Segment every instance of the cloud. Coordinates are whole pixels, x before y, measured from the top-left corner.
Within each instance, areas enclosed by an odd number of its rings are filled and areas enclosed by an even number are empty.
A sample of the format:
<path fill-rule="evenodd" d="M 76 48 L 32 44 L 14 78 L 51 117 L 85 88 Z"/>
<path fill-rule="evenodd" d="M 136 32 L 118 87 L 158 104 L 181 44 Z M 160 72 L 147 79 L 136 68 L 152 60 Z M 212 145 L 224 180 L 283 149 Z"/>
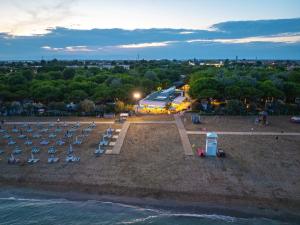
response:
<path fill-rule="evenodd" d="M 173 43 L 179 42 L 177 41 L 164 41 L 162 42 L 152 42 L 146 43 L 130 44 L 119 45 L 117 46 L 118 48 L 127 49 L 144 48 L 157 47 L 165 47 Z"/>
<path fill-rule="evenodd" d="M 280 35 L 272 36 L 265 36 L 247 37 L 243 38 L 227 39 L 194 39 L 188 40 L 185 42 L 190 43 L 200 42 L 202 43 L 207 42 L 205 43 L 212 42 L 227 44 L 243 44 L 257 42 L 261 42 L 280 43 L 284 43 L 291 44 L 300 42 L 300 35 L 299 33 L 295 33 L 293 34 Z"/>
<path fill-rule="evenodd" d="M 86 46 L 72 46 L 62 47 L 64 48 L 60 47 L 55 47 L 45 46 L 40 47 L 45 50 L 51 51 L 62 52 L 92 52 L 97 50 L 90 48 Z"/>
<path fill-rule="evenodd" d="M 71 7 L 77 0 L 54 0 L 50 1 L 30 2 L 24 4 L 24 1 L 16 0 L 12 0 L 8 3 L 10 8 L 9 12 L 0 11 L 3 17 L 0 26 L 0 32 L 2 32 L 12 36 L 24 36 L 43 35 L 51 32 L 51 29 L 60 26 L 64 26 L 67 22 L 73 15 Z M 15 14 L 15 16 L 11 16 L 11 12 Z"/>
<path fill-rule="evenodd" d="M 186 35 L 190 34 L 194 34 L 196 32 L 192 31 L 181 31 L 183 32 L 179 32 L 179 34 Z"/>

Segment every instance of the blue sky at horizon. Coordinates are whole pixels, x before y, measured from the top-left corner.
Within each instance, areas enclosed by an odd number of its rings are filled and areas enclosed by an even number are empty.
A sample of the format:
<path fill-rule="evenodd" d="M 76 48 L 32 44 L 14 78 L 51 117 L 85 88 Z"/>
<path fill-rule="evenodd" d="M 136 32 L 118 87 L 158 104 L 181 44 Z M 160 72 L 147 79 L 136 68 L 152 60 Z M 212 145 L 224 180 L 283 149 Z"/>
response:
<path fill-rule="evenodd" d="M 295 18 L 300 18 L 300 0 L 208 0 L 122 0 L 38 0 L 40 1 L 32 0 L 0 0 L 0 12 L 1 16 L 0 25 L 0 33 L 7 33 L 13 35 L 23 35 L 42 34 L 46 33 L 48 28 L 62 27 L 75 29 L 112 28 L 134 29 L 163 28 L 207 29 L 212 25 L 216 23 L 230 21 L 272 19 Z"/>

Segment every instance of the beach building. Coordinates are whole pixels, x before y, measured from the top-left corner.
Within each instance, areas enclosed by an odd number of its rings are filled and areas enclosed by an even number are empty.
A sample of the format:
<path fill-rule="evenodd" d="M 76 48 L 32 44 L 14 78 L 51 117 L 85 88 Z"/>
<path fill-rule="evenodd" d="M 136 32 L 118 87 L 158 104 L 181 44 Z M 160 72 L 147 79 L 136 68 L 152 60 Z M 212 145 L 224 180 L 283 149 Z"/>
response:
<path fill-rule="evenodd" d="M 217 154 L 217 139 L 218 137 L 216 133 L 214 132 L 208 132 L 206 135 L 206 149 L 205 154 L 208 156 L 216 156 Z"/>
<path fill-rule="evenodd" d="M 178 112 L 184 110 L 185 110 L 190 107 L 190 102 L 187 96 L 186 97 L 185 91 L 181 89 L 177 89 L 175 85 L 170 88 L 154 92 L 147 96 L 143 99 L 139 101 L 138 107 L 140 113 L 148 113 L 157 114 L 174 112 Z"/>

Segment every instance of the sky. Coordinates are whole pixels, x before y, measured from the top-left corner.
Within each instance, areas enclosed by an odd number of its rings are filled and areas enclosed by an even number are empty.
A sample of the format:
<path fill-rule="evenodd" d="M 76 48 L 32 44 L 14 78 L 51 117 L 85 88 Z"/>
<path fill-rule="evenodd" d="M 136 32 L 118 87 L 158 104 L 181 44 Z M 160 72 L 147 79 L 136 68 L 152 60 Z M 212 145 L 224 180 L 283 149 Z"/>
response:
<path fill-rule="evenodd" d="M 113 28 L 133 29 L 166 28 L 207 29 L 212 25 L 220 22 L 229 21 L 273 19 L 300 18 L 300 0 L 25 0 L 0 0 L 0 33 L 4 33 L 15 36 L 28 36 L 48 33 L 51 28 L 62 27 L 74 29 Z"/>
<path fill-rule="evenodd" d="M 53 59 L 134 59 L 138 57 L 146 59 L 189 59 L 193 58 L 212 59 L 238 58 L 253 59 L 300 59 L 300 0 L 0 0 L 0 60 Z"/>

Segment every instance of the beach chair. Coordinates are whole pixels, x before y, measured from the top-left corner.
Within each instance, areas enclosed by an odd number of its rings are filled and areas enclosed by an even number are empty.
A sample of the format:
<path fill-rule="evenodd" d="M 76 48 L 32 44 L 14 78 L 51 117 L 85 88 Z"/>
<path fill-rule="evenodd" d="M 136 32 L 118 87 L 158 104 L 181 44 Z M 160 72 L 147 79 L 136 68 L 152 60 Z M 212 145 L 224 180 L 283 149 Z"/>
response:
<path fill-rule="evenodd" d="M 73 149 L 72 145 L 71 143 L 67 149 L 67 153 L 68 155 L 74 152 Z"/>
<path fill-rule="evenodd" d="M 13 133 L 18 133 L 19 131 L 20 130 L 16 128 L 18 127 L 14 126 L 12 130 Z"/>
<path fill-rule="evenodd" d="M 52 139 L 55 138 L 56 138 L 57 135 L 53 133 L 50 133 L 48 137 Z"/>
<path fill-rule="evenodd" d="M 4 136 L 3 134 L 3 138 L 6 139 L 10 139 L 12 137 L 10 135 L 6 133 Z"/>
<path fill-rule="evenodd" d="M 29 133 L 33 132 L 33 129 L 29 126 L 26 130 L 27 133 Z"/>
<path fill-rule="evenodd" d="M 107 129 L 107 132 L 113 133 L 114 131 L 114 129 L 110 127 Z"/>
<path fill-rule="evenodd" d="M 30 140 L 26 140 L 24 144 L 27 145 L 32 145 L 32 141 Z"/>
<path fill-rule="evenodd" d="M 58 127 L 55 129 L 56 134 L 57 133 L 58 133 L 62 131 L 62 129 Z"/>
<path fill-rule="evenodd" d="M 107 131 L 106 136 L 109 140 L 110 139 L 112 138 L 112 133 L 108 132 Z"/>
<path fill-rule="evenodd" d="M 100 144 L 99 144 L 94 153 L 96 157 L 98 157 L 102 155 L 105 151 L 106 150 L 102 149 Z"/>
<path fill-rule="evenodd" d="M 50 146 L 48 149 L 48 154 L 55 154 L 56 152 L 56 148 L 54 146 Z"/>
<path fill-rule="evenodd" d="M 93 121 L 90 125 L 91 128 L 95 128 L 96 126 L 95 122 Z"/>
<path fill-rule="evenodd" d="M 71 132 L 67 131 L 67 134 L 66 132 L 65 137 L 70 138 L 74 137 L 73 136 L 73 134 Z"/>
<path fill-rule="evenodd" d="M 78 138 L 76 135 L 75 141 L 73 143 L 74 145 L 78 145 L 82 144 L 83 140 L 82 142 L 82 139 L 78 139 Z"/>
<path fill-rule="evenodd" d="M 57 156 L 56 158 L 54 154 L 51 154 L 48 158 L 48 162 L 49 164 L 56 163 L 60 160 L 59 159 Z"/>
<path fill-rule="evenodd" d="M 106 141 L 105 134 L 100 142 L 100 145 L 102 146 L 106 146 L 110 143 L 109 142 L 107 139 Z"/>
<path fill-rule="evenodd" d="M 50 130 L 47 128 L 42 128 L 40 131 L 43 133 L 46 133 Z"/>
<path fill-rule="evenodd" d="M 13 154 L 12 153 L 8 159 L 8 164 L 15 164 L 20 163 L 20 159 L 15 158 Z"/>
<path fill-rule="evenodd" d="M 74 127 L 79 128 L 80 126 L 80 122 L 79 121 L 75 123 L 77 124 L 74 125 Z"/>
<path fill-rule="evenodd" d="M 66 142 L 61 139 L 60 139 L 58 140 L 57 140 L 56 144 L 60 146 L 64 145 L 65 143 Z"/>
<path fill-rule="evenodd" d="M 25 139 L 26 137 L 26 135 L 25 134 L 21 134 L 17 137 L 20 139 Z"/>
<path fill-rule="evenodd" d="M 49 143 L 49 141 L 45 139 L 44 138 L 41 142 L 40 140 L 40 145 L 48 145 Z"/>
<path fill-rule="evenodd" d="M 15 145 L 16 143 L 13 139 L 9 139 L 8 143 L 9 147 L 11 145 Z"/>
<path fill-rule="evenodd" d="M 191 119 L 193 124 L 200 124 L 201 122 L 201 120 L 200 115 L 196 114 L 192 114 L 192 118 Z"/>
<path fill-rule="evenodd" d="M 12 153 L 17 155 L 22 153 L 22 150 L 17 146 L 16 146 L 13 151 Z"/>
<path fill-rule="evenodd" d="M 36 146 L 34 146 L 31 148 L 31 152 L 34 154 L 36 154 L 40 152 L 40 148 Z"/>
<path fill-rule="evenodd" d="M 41 137 L 42 136 L 38 133 L 34 133 L 32 136 L 32 138 L 37 139 Z"/>
<path fill-rule="evenodd" d="M 26 161 L 30 164 L 34 164 L 38 162 L 39 160 L 37 157 L 36 159 L 32 153 L 31 152 L 31 157 Z"/>
<path fill-rule="evenodd" d="M 80 157 L 77 157 L 73 155 L 67 155 L 66 159 L 64 160 L 67 162 L 79 162 L 80 161 Z"/>
<path fill-rule="evenodd" d="M 89 133 L 92 132 L 92 128 L 87 128 L 83 129 L 83 132 Z"/>

